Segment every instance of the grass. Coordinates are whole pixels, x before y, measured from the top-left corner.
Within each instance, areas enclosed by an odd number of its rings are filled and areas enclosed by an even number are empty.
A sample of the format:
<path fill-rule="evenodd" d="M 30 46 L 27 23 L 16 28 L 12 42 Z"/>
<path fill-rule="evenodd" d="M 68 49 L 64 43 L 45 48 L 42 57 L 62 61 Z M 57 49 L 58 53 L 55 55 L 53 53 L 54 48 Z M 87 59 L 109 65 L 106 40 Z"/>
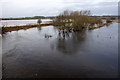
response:
<path fill-rule="evenodd" d="M 120 23 L 120 20 L 113 20 L 113 22 Z"/>
<path fill-rule="evenodd" d="M 96 27 L 88 28 L 88 30 L 92 30 L 100 28 L 108 25 L 112 23 L 113 22 L 107 22 L 109 23 L 105 23 L 97 26 Z"/>
<path fill-rule="evenodd" d="M 36 24 L 28 25 L 20 26 L 8 27 L 2 27 L 2 33 L 11 32 L 11 31 L 15 31 L 23 29 L 25 29 L 23 30 L 35 27 L 38 27 L 51 25 L 53 24 L 52 21 L 49 21 L 44 24 Z"/>

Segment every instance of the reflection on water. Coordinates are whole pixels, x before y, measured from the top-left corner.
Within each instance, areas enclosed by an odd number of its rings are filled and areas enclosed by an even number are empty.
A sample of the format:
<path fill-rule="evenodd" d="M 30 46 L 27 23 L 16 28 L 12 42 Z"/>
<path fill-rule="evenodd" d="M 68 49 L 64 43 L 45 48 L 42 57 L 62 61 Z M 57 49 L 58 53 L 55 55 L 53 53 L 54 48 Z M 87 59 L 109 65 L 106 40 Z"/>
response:
<path fill-rule="evenodd" d="M 63 33 L 59 35 L 57 41 L 56 39 L 56 43 L 53 44 L 56 46 L 57 50 L 62 51 L 60 52 L 67 54 L 65 53 L 71 54 L 69 53 L 73 54 L 78 51 L 80 47 L 79 48 L 80 44 L 82 44 L 83 41 L 84 43 L 86 36 L 86 31 L 85 30 L 80 32 L 67 33 Z"/>
<path fill-rule="evenodd" d="M 79 32 L 65 33 L 59 34 L 57 28 L 56 28 L 52 26 L 32 28 L 27 30 L 21 30 L 17 31 L 9 32 L 3 35 L 3 77 L 6 78 L 29 78 L 34 77 L 32 78 L 57 77 L 67 77 L 71 78 L 76 77 L 88 78 L 99 77 L 117 77 L 118 71 L 118 42 L 118 31 L 117 33 L 118 28 L 117 23 L 114 23 L 109 26 L 100 28 L 100 29 L 88 31 L 86 30 Z M 45 38 L 45 34 L 51 35 L 53 36 L 49 38 Z"/>

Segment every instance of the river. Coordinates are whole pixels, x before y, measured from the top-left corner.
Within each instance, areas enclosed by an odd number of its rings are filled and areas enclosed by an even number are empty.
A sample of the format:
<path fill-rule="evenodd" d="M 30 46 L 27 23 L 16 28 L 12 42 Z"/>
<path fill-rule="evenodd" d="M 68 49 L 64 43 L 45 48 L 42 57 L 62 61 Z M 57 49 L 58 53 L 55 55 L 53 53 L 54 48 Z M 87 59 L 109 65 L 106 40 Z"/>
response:
<path fill-rule="evenodd" d="M 64 38 L 63 36 L 58 34 L 58 31 L 56 27 L 52 26 L 47 26 L 32 28 L 26 30 L 22 30 L 9 32 L 3 35 L 2 41 L 3 45 L 3 78 L 61 78 L 59 77 L 66 78 L 114 78 L 118 77 L 118 23 L 114 23 L 108 26 L 105 26 L 95 30 L 85 30 L 78 32 L 74 32 L 67 34 L 66 34 Z M 49 34 L 53 37 L 47 38 L 45 38 L 45 34 Z"/>

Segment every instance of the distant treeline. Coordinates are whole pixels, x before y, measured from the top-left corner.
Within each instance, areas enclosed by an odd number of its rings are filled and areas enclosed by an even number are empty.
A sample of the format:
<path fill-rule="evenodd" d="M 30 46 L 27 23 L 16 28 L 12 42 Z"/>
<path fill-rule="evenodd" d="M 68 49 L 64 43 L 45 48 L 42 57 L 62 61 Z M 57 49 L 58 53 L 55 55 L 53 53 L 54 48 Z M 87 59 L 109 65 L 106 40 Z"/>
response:
<path fill-rule="evenodd" d="M 27 17 L 15 18 L 0 18 L 0 20 L 22 20 L 35 19 L 53 19 L 57 16 L 51 16 L 47 17 L 43 16 L 36 16 L 32 17 Z M 109 18 L 113 20 L 117 19 L 118 17 L 120 20 L 120 16 L 111 16 L 107 15 L 109 16 L 89 16 L 92 17 L 99 17 L 103 19 Z"/>
<path fill-rule="evenodd" d="M 39 16 L 36 16 L 32 17 L 27 17 L 15 18 L 0 18 L 0 20 L 22 20 L 35 19 L 54 19 L 56 17 L 53 16 L 49 17 Z"/>

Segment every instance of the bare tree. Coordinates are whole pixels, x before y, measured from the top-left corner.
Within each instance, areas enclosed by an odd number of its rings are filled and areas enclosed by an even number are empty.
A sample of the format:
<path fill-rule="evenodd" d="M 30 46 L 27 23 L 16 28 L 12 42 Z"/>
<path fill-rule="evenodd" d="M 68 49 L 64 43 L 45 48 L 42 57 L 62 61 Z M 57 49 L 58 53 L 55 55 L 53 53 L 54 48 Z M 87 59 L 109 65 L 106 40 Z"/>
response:
<path fill-rule="evenodd" d="M 72 30 L 77 31 L 79 31 L 89 26 L 93 26 L 92 27 L 96 24 L 98 24 L 98 25 L 102 23 L 102 19 L 100 18 L 96 18 L 90 17 L 91 13 L 92 12 L 88 10 L 82 11 L 72 11 L 66 10 L 63 12 L 58 16 L 56 18 L 54 22 L 56 24 L 60 26 L 61 26 L 62 30 L 64 29 L 65 30 L 69 28 L 70 30 L 72 27 Z M 71 24 L 68 22 L 71 22 L 72 26 L 68 25 Z"/>

